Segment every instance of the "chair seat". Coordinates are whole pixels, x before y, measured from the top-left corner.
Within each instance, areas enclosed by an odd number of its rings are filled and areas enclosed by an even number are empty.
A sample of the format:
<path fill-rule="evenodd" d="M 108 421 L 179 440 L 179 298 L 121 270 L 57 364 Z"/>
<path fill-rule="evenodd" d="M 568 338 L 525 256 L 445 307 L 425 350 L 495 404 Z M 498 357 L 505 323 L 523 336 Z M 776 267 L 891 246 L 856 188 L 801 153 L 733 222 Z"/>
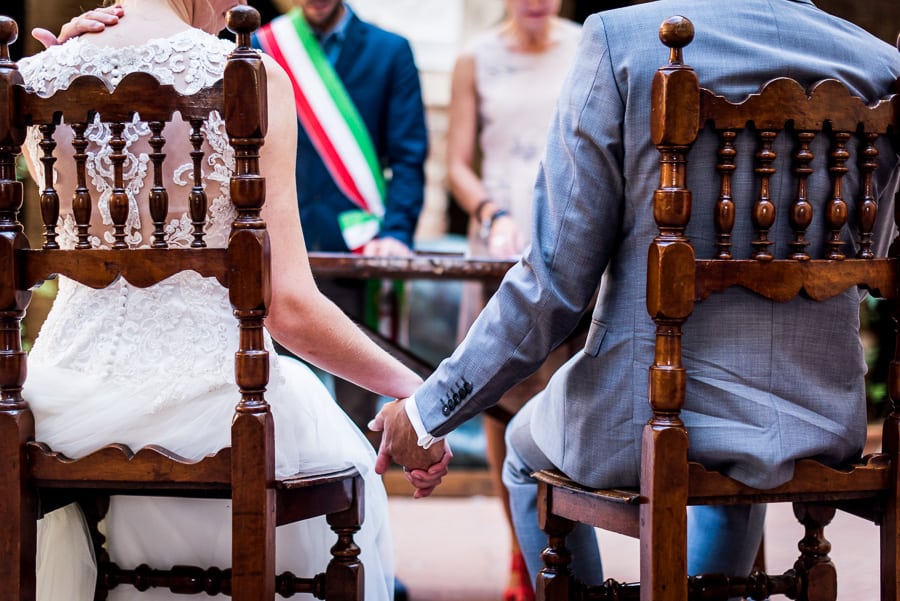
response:
<path fill-rule="evenodd" d="M 123 444 L 111 444 L 78 459 L 72 459 L 61 453 L 52 450 L 47 444 L 33 441 L 25 444 L 30 476 L 41 488 L 96 489 L 122 493 L 132 490 L 146 491 L 150 488 L 157 494 L 184 492 L 192 490 L 210 492 L 209 496 L 217 496 L 213 491 L 221 491 L 223 497 L 229 496 L 230 484 L 231 448 L 225 448 L 196 462 L 186 459 L 157 446 L 148 446 L 135 451 Z"/>
<path fill-rule="evenodd" d="M 320 474 L 299 473 L 275 482 L 275 489 L 277 494 L 276 509 L 276 524 L 281 525 L 291 523 L 320 515 L 324 512 L 329 515 L 342 512 L 359 511 L 359 519 L 361 523 L 364 514 L 363 491 L 363 478 L 355 467 L 348 468 Z"/>
<path fill-rule="evenodd" d="M 70 491 L 64 495 L 49 495 L 43 506 L 45 512 L 62 506 L 79 495 L 71 491 L 86 490 L 108 494 L 144 494 L 151 489 L 155 495 L 172 496 L 197 496 L 209 498 L 229 498 L 231 494 L 231 448 L 225 448 L 198 461 L 188 460 L 159 447 L 149 446 L 136 451 L 122 444 L 109 445 L 82 458 L 73 459 L 53 450 L 45 443 L 31 442 L 26 445 L 32 479 L 43 488 Z M 276 524 L 281 525 L 322 515 L 322 507 L 327 507 L 327 514 L 351 509 L 357 497 L 362 479 L 356 467 L 347 467 L 327 472 L 308 473 L 300 472 L 272 482 L 278 496 Z"/>
<path fill-rule="evenodd" d="M 639 534 L 638 522 L 640 506 L 642 499 L 639 491 L 634 489 L 595 489 L 583 486 L 570 479 L 559 470 L 541 470 L 532 475 L 540 482 L 538 504 L 538 510 L 576 522 L 588 524 L 596 528 L 600 528 L 636 538 Z M 597 511 L 597 504 L 604 504 L 604 511 Z"/>
<path fill-rule="evenodd" d="M 294 490 L 338 482 L 357 476 L 360 472 L 353 466 L 337 470 L 325 472 L 299 472 L 286 478 L 280 479 L 275 483 L 275 488 L 281 490 Z"/>
<path fill-rule="evenodd" d="M 880 453 L 865 456 L 861 462 L 838 467 L 831 467 L 810 459 L 799 460 L 796 464 L 793 480 L 773 489 L 758 489 L 741 483 L 718 472 L 708 470 L 697 462 L 688 462 L 689 482 L 688 505 L 723 504 L 744 504 L 778 502 L 838 502 L 872 498 L 884 492 L 890 480 L 891 468 L 890 456 Z M 636 488 L 597 489 L 584 486 L 572 480 L 562 472 L 554 469 L 538 471 L 532 475 L 546 486 L 550 498 L 543 502 L 553 515 L 636 538 L 639 534 L 639 506 L 647 501 Z M 852 503 L 841 504 L 842 509 L 859 514 Z M 606 505 L 605 511 L 597 511 L 597 504 Z M 871 518 L 868 513 L 861 516 Z"/>

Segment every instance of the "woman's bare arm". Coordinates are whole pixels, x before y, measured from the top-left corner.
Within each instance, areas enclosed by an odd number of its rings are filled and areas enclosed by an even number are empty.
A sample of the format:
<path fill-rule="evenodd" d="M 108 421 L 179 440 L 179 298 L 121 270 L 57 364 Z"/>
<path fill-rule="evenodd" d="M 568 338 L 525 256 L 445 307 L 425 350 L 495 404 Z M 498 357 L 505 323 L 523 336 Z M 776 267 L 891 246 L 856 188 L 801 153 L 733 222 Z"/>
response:
<path fill-rule="evenodd" d="M 317 288 L 310 268 L 300 223 L 296 194 L 295 175 L 297 121 L 292 88 L 286 74 L 272 59 L 264 56 L 269 82 L 269 134 L 261 153 L 261 171 L 267 179 L 267 198 L 263 213 L 271 237 L 273 298 L 266 325 L 272 336 L 293 353 L 327 371 L 377 393 L 396 398 L 410 396 L 421 382 L 419 377 L 377 346 L 366 334 Z"/>

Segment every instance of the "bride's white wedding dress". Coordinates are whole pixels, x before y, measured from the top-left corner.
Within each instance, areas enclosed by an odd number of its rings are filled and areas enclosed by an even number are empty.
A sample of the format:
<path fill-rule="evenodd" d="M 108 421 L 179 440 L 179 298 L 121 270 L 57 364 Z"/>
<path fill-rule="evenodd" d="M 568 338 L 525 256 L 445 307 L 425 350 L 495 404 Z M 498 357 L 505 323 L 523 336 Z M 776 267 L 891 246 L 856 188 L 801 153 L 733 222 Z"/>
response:
<path fill-rule="evenodd" d="M 238 395 L 233 373 L 238 331 L 225 290 L 215 281 L 187 271 L 146 290 L 121 281 L 104 290 L 93 290 L 61 277 L 58 296 L 30 354 L 24 395 L 35 413 L 37 439 L 74 458 L 114 441 L 136 448 L 158 443 L 184 457 L 197 459 L 230 444 L 230 424 Z M 390 601 L 393 593 L 393 560 L 384 487 L 374 468 L 374 450 L 306 365 L 276 355 L 267 338 L 272 365 L 267 395 L 276 423 L 276 469 L 278 476 L 353 464 L 365 475 L 365 521 L 356 539 L 362 550 L 367 601 Z M 113 497 L 105 526 L 111 558 L 122 567 L 132 568 L 142 563 L 161 568 L 179 564 L 230 566 L 230 510 L 229 501 L 151 497 Z M 66 87 L 77 74 L 95 74 L 115 85 L 130 70 L 147 70 L 186 94 L 219 79 L 232 44 L 194 29 L 136 47 L 106 49 L 76 39 L 19 63 L 25 82 L 45 94 Z M 73 505 L 45 516 L 39 523 L 38 600 L 91 601 L 95 571 L 82 516 Z M 206 241 L 211 246 L 225 246 L 233 214 L 226 183 L 235 163 L 220 119 L 207 128 L 205 172 L 210 206 Z M 325 569 L 335 537 L 323 517 L 277 528 L 277 570 L 308 576 Z M 136 120 L 126 128 L 126 177 L 133 211 L 129 221 L 130 243 L 138 247 L 148 241 L 148 215 L 138 213 L 135 199 L 149 190 L 148 127 Z M 107 202 L 111 188 L 111 164 L 107 156 L 91 151 L 87 163 L 94 196 L 101 206 L 96 221 L 110 224 Z M 170 191 L 174 211 L 166 230 L 171 246 L 186 246 L 191 240 L 191 222 Z M 128 585 L 112 589 L 109 600 L 184 599 L 163 589 L 140 593 Z M 189 191 L 191 170 L 187 153 L 167 159 L 172 181 Z M 68 213 L 61 218 L 60 245 L 75 244 L 73 217 Z M 30 132 L 26 149 L 39 172 L 37 132 Z M 87 134 L 94 140 L 110 135 L 106 127 L 96 122 Z M 102 234 L 92 241 L 97 248 L 110 244 Z M 69 188 L 57 185 L 61 198 L 67 198 Z"/>

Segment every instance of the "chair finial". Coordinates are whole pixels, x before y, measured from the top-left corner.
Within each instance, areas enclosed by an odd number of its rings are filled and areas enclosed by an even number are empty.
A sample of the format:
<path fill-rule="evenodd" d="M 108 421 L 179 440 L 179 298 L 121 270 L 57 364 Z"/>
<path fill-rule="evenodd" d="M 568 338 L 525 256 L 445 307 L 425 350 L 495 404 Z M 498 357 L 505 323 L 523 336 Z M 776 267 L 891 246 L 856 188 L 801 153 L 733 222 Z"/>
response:
<path fill-rule="evenodd" d="M 229 10 L 227 14 L 227 26 L 229 30 L 236 35 L 238 47 L 250 47 L 250 35 L 260 27 L 261 19 L 259 12 L 253 7 L 246 5 L 238 5 Z"/>
<path fill-rule="evenodd" d="M 13 19 L 6 16 L 0 15 L 0 61 L 5 62 L 9 62 L 10 58 L 9 50 L 9 46 L 17 40 L 18 36 L 18 27 L 16 23 Z"/>
<path fill-rule="evenodd" d="M 659 28 L 659 38 L 665 45 L 671 49 L 669 60 L 670 64 L 683 64 L 683 59 L 682 48 L 690 44 L 694 36 L 694 27 L 691 21 L 686 17 L 679 15 L 674 15 L 664 20 Z"/>

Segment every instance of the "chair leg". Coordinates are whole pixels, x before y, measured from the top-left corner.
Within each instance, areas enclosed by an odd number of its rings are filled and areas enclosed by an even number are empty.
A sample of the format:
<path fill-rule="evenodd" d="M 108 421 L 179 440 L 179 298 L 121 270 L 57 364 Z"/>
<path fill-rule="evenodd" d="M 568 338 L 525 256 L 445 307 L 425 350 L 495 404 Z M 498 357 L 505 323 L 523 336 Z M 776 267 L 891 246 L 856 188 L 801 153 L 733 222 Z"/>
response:
<path fill-rule="evenodd" d="M 25 484 L 27 469 L 23 450 L 26 439 L 33 438 L 34 422 L 30 412 L 18 410 L 14 407 L 0 407 L 0 453 L 3 457 L 3 468 L 0 472 L 0 514 L 4 523 L 0 531 L 0 552 L 3 558 L 0 564 L 0 599 L 14 599 L 18 601 L 33 601 L 36 596 L 36 544 L 37 499 L 35 491 Z"/>
<path fill-rule="evenodd" d="M 881 569 L 881 601 L 900 601 L 900 560 L 900 532 L 898 528 L 900 524 L 900 515 L 896 495 L 888 502 L 883 521 L 880 525 Z"/>
<path fill-rule="evenodd" d="M 834 507 L 824 505 L 801 503 L 793 503 L 794 514 L 805 528 L 805 535 L 798 545 L 801 553 L 793 568 L 802 575 L 802 589 L 798 598 L 801 601 L 837 601 L 837 580 L 836 569 L 828 554 L 832 546 L 824 536 L 824 529 L 831 521 L 836 511 Z"/>
<path fill-rule="evenodd" d="M 538 525 L 548 536 L 548 545 L 541 554 L 544 566 L 537 576 L 535 584 L 536 601 L 569 601 L 575 598 L 576 583 L 571 570 L 572 556 L 565 543 L 567 536 L 574 530 L 575 522 L 553 514 L 552 509 L 552 488 L 543 482 L 539 482 L 537 499 Z"/>
<path fill-rule="evenodd" d="M 542 529 L 548 536 L 548 545 L 541 554 L 544 566 L 537 576 L 535 587 L 536 601 L 570 601 L 574 596 L 576 586 L 571 570 L 572 556 L 565 544 L 566 537 L 574 528 L 575 523 L 556 516 L 552 516 L 542 525 Z"/>
<path fill-rule="evenodd" d="M 325 596 L 326 601 L 364 601 L 364 566 L 359 558 L 360 550 L 353 537 L 360 529 L 364 519 L 363 482 L 361 477 L 356 477 L 354 503 L 346 510 L 326 516 L 327 521 L 339 538 L 331 550 L 332 558 L 326 569 Z"/>

